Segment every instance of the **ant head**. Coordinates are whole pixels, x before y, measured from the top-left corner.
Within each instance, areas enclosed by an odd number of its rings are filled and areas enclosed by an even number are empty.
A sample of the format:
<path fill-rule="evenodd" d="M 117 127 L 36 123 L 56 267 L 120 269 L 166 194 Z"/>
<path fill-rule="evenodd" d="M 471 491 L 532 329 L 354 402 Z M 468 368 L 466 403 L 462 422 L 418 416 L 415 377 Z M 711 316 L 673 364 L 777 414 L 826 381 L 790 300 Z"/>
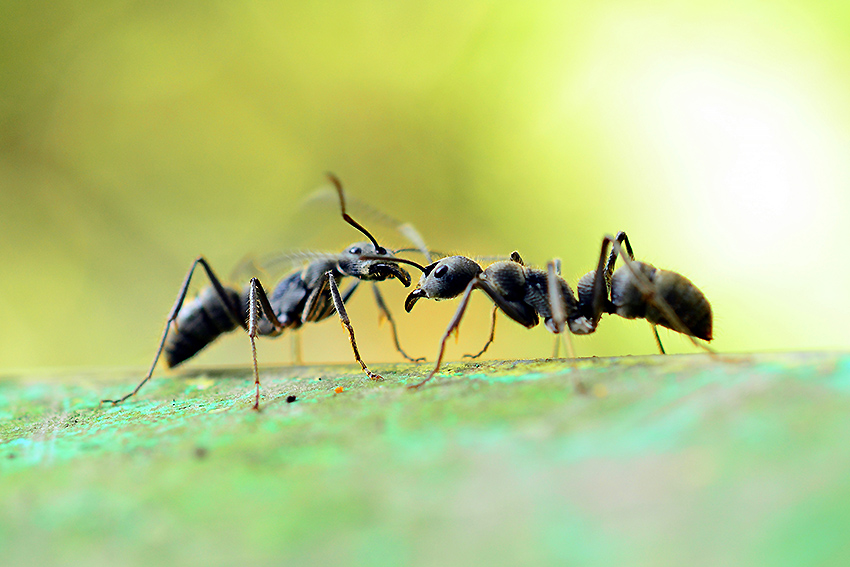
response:
<path fill-rule="evenodd" d="M 452 256 L 442 259 L 425 267 L 419 282 L 415 290 L 409 294 L 405 302 L 405 311 L 410 312 L 417 301 L 421 298 L 440 300 L 453 298 L 461 294 L 475 277 L 483 271 L 479 265 L 469 258 L 461 256 Z"/>
<path fill-rule="evenodd" d="M 406 288 L 411 284 L 411 277 L 409 273 L 398 265 L 392 252 L 382 247 L 376 247 L 372 242 L 358 242 L 350 245 L 339 255 L 338 266 L 342 273 L 367 281 L 383 281 L 391 278 L 395 278 L 402 282 Z"/>

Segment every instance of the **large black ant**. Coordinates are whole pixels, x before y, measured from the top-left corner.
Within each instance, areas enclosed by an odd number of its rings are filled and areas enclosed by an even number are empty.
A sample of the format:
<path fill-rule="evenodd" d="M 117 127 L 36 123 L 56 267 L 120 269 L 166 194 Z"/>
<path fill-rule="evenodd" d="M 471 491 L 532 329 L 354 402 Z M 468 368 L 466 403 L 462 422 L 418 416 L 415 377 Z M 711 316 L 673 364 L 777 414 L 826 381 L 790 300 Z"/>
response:
<path fill-rule="evenodd" d="M 408 387 L 417 388 L 431 380 L 441 365 L 447 339 L 458 328 L 474 289 L 480 289 L 510 318 L 529 328 L 536 326 L 542 316 L 547 329 L 558 335 L 567 329 L 573 334 L 582 335 L 594 332 L 602 315 L 606 313 L 619 315 L 626 318 L 644 318 L 652 324 L 659 350 L 664 351 L 655 326 L 660 325 L 686 335 L 698 346 L 710 351 L 708 347 L 695 341 L 693 337 L 708 341 L 712 340 L 712 314 L 710 305 L 702 292 L 684 276 L 635 260 L 627 235 L 620 231 L 616 237 L 604 236 L 597 268 L 579 279 L 577 297 L 558 272 L 557 263 L 551 260 L 545 270 L 525 266 L 518 252 L 513 252 L 508 261 L 498 261 L 485 268 L 466 256 L 450 256 L 423 267 L 412 261 L 401 259 L 393 260 L 418 267 L 422 272 L 419 283 L 405 300 L 405 309 L 409 313 L 420 298 L 440 300 L 450 299 L 463 294 L 461 301 L 443 336 L 434 368 L 424 380 Z M 614 272 L 617 257 L 622 258 L 625 265 Z M 622 244 L 628 253 L 623 255 Z"/>
<path fill-rule="evenodd" d="M 370 241 L 351 244 L 340 254 L 318 255 L 302 269 L 287 276 L 278 283 L 269 296 L 256 276 L 252 278 L 243 292 L 223 285 L 203 256 L 196 258 L 187 274 L 168 317 L 155 357 L 146 376 L 132 392 L 116 400 L 102 400 L 102 403 L 118 404 L 135 395 L 151 377 L 164 350 L 167 367 L 174 367 L 193 356 L 219 336 L 240 327 L 247 331 L 251 342 L 256 393 L 253 409 L 259 410 L 260 387 L 255 340 L 257 336 L 277 337 L 286 330 L 294 330 L 309 322 L 318 322 L 330 316 L 336 311 L 349 336 L 355 359 L 371 379 L 378 380 L 381 376 L 371 371 L 363 361 L 357 347 L 353 328 L 344 306 L 362 280 L 375 282 L 396 278 L 407 288 L 411 282 L 411 276 L 394 261 L 394 252 L 381 246 L 369 232 L 347 214 L 345 197 L 340 180 L 332 174 L 327 175 L 337 191 L 343 219 L 367 237 Z M 212 285 L 202 290 L 198 296 L 184 305 L 190 282 L 198 264 L 204 269 Z M 379 310 L 390 324 L 396 347 L 405 358 L 414 361 L 401 349 L 393 320 L 377 287 L 373 286 Z M 355 278 L 353 284 L 340 295 L 337 282 L 346 277 Z M 371 255 L 370 259 L 363 259 L 362 255 Z"/>

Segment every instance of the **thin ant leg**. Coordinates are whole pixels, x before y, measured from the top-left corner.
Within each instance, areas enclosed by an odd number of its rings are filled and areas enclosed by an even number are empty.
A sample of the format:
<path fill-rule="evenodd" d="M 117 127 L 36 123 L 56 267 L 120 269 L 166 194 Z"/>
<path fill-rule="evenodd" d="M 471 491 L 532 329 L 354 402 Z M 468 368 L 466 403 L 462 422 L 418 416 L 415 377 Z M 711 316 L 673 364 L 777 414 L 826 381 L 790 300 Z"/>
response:
<path fill-rule="evenodd" d="M 484 354 L 487 350 L 494 340 L 496 322 L 498 307 L 494 305 L 492 313 L 491 322 L 491 326 L 489 338 L 482 349 L 478 353 L 474 354 L 464 354 L 463 357 L 466 358 L 474 359 L 478 358 Z"/>
<path fill-rule="evenodd" d="M 290 346 L 290 356 L 294 365 L 299 366 L 305 363 L 301 353 L 301 328 L 293 330 Z M 355 280 L 342 295 L 342 302 L 346 303 L 357 288 L 361 280 Z M 315 318 L 309 320 L 316 321 L 324 318 L 326 314 L 312 315 Z M 317 294 L 312 299 L 312 303 L 308 302 L 308 305 L 315 305 Z M 328 308 L 327 313 L 329 315 L 333 308 Z M 308 313 L 303 316 L 309 318 L 312 314 Z"/>
<path fill-rule="evenodd" d="M 252 358 L 256 392 L 254 405 L 252 409 L 259 412 L 260 387 L 257 358 L 256 345 L 257 330 L 259 314 L 259 309 L 258 292 L 259 282 L 256 278 L 252 278 L 250 283 L 248 309 L 248 333 L 250 340 L 252 351 Z M 274 317 L 273 312 L 270 316 Z"/>
<path fill-rule="evenodd" d="M 555 345 L 553 351 L 553 358 L 558 358 L 559 352 L 560 340 L 564 337 L 567 347 L 567 351 L 570 358 L 575 358 L 574 348 L 569 334 L 564 332 L 566 330 L 567 310 L 560 287 L 558 279 L 560 272 L 560 260 L 556 259 L 547 263 L 547 273 L 548 294 L 553 323 L 555 328 L 554 333 L 556 334 Z"/>
<path fill-rule="evenodd" d="M 554 327 L 553 332 L 560 335 L 565 330 L 567 317 L 566 307 L 564 303 L 556 272 L 556 265 L 554 261 L 547 262 L 547 286 L 551 313 L 551 317 Z"/>
<path fill-rule="evenodd" d="M 658 332 L 657 325 L 653 324 L 652 327 L 656 343 L 659 349 L 661 354 L 666 354 L 666 352 L 663 346 Z"/>
<path fill-rule="evenodd" d="M 547 275 L 549 298 L 552 306 L 553 320 L 556 321 L 556 327 L 560 329 L 556 336 L 553 351 L 553 358 L 559 358 L 559 352 L 561 341 L 565 343 L 569 358 L 575 358 L 575 353 L 570 333 L 564 333 L 566 320 L 566 316 L 565 307 L 562 296 L 558 292 L 557 280 L 555 276 L 561 274 L 561 260 L 557 258 L 547 263 L 548 277 Z"/>
<path fill-rule="evenodd" d="M 274 328 L 278 332 L 282 331 L 285 327 L 277 318 L 271 306 L 266 293 L 262 285 L 258 279 L 255 277 L 250 280 L 249 291 L 247 331 L 250 339 L 252 350 L 253 371 L 254 375 L 256 392 L 255 397 L 255 403 L 252 409 L 259 412 L 260 386 L 256 348 L 256 338 L 258 335 L 258 323 L 260 314 L 264 315 Z"/>
<path fill-rule="evenodd" d="M 563 333 L 555 336 L 555 343 L 553 349 L 553 354 L 552 358 L 556 359 L 559 358 L 560 350 L 560 345 L 563 343 L 566 349 L 568 358 L 576 358 L 573 344 L 571 334 L 567 333 Z"/>
<path fill-rule="evenodd" d="M 325 275 L 329 284 L 330 293 L 336 310 L 342 324 L 348 332 L 355 359 L 361 366 L 364 372 L 373 380 L 381 380 L 384 378 L 378 374 L 371 372 L 363 361 L 357 347 L 353 328 L 351 324 L 341 297 L 332 271 L 328 271 Z"/>
<path fill-rule="evenodd" d="M 424 361 L 424 357 L 415 358 L 411 357 L 401 348 L 397 333 L 395 322 L 384 301 L 381 293 L 377 285 L 372 285 L 374 295 L 379 311 L 380 316 L 386 319 L 391 329 L 393 340 L 397 351 L 406 359 L 412 362 L 416 363 Z"/>
<path fill-rule="evenodd" d="M 635 282 L 637 286 L 647 299 L 648 302 L 652 302 L 670 324 L 674 330 L 686 336 L 695 346 L 713 354 L 717 354 L 715 350 L 697 341 L 690 333 L 690 331 L 673 309 L 664 299 L 657 294 L 654 284 L 647 279 L 638 269 L 634 267 L 632 260 L 622 254 L 619 241 L 609 236 L 605 236 L 605 241 L 612 244 L 616 253 L 622 258 L 625 264 L 632 274 Z"/>
<path fill-rule="evenodd" d="M 590 305 L 585 306 L 585 314 L 589 319 L 590 325 L 592 329 L 596 328 L 603 313 L 610 294 L 610 285 L 611 277 L 608 272 L 613 272 L 614 264 L 616 260 L 616 256 L 613 250 L 606 264 L 606 257 L 608 250 L 609 242 L 606 237 L 603 241 L 593 283 L 592 294 Z"/>
<path fill-rule="evenodd" d="M 145 377 L 132 392 L 116 400 L 101 400 L 101 404 L 106 403 L 119 404 L 136 394 L 151 378 L 162 352 L 172 324 L 177 328 L 177 316 L 185 300 L 195 268 L 200 264 L 206 273 L 222 303 L 226 307 L 226 311 L 233 321 L 244 328 L 246 327 L 238 306 L 232 304 L 219 280 L 203 256 L 199 256 L 192 264 L 181 286 L 176 300 L 168 316 L 155 357 Z"/>
<path fill-rule="evenodd" d="M 291 335 L 291 357 L 294 365 L 298 366 L 303 365 L 303 361 L 301 345 L 301 335 L 299 330 L 294 330 Z"/>
<path fill-rule="evenodd" d="M 625 232 L 620 231 L 614 239 L 607 235 L 603 240 L 592 287 L 590 304 L 581 305 L 583 314 L 590 320 L 591 328 L 595 330 L 601 317 L 605 313 L 610 296 L 613 273 L 617 258 L 620 254 L 621 250 L 619 243 L 624 242 L 630 259 L 634 261 L 634 254 Z M 608 253 L 609 243 L 614 243 L 615 247 Z"/>
<path fill-rule="evenodd" d="M 618 254 L 616 249 L 613 246 L 606 267 L 606 281 L 608 285 L 608 290 L 610 294 L 613 273 L 616 260 Z M 629 240 L 624 231 L 619 231 L 614 239 L 618 242 L 625 245 L 629 260 L 635 261 L 635 256 Z M 652 324 L 653 335 L 657 346 L 661 354 L 667 354 L 663 346 L 658 332 L 657 325 Z"/>
<path fill-rule="evenodd" d="M 458 328 L 463 315 L 469 302 L 472 291 L 481 284 L 477 277 L 468 284 L 457 310 L 445 332 L 441 340 L 441 346 L 436 361 L 435 366 L 425 379 L 418 383 L 408 386 L 408 389 L 418 389 L 432 379 L 441 366 L 442 359 L 444 354 L 446 343 L 450 335 Z"/>

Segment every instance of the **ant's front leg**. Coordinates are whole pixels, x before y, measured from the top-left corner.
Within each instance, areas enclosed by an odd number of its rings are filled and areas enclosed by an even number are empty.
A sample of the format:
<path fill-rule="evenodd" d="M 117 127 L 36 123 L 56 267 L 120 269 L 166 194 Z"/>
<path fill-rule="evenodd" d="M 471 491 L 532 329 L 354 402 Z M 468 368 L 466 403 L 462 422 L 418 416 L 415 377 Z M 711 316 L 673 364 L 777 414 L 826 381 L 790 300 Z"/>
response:
<path fill-rule="evenodd" d="M 106 403 L 119 404 L 133 396 L 150 380 L 161 355 L 171 328 L 172 324 L 177 328 L 177 318 L 186 297 L 192 277 L 197 266 L 201 265 L 208 277 L 226 312 L 235 325 L 245 326 L 239 306 L 233 304 L 226 291 L 204 257 L 200 256 L 195 259 L 186 275 L 178 293 L 177 298 L 168 316 L 155 357 L 145 377 L 132 392 L 118 399 L 112 400 L 101 400 L 101 404 Z"/>
<path fill-rule="evenodd" d="M 414 358 L 407 355 L 400 345 L 394 320 L 385 303 L 377 285 L 373 282 L 372 288 L 374 293 L 375 300 L 381 316 L 386 319 L 391 329 L 392 335 L 396 349 L 404 358 L 412 362 L 416 363 L 424 361 L 425 357 Z M 343 302 L 346 300 L 343 297 Z"/>
<path fill-rule="evenodd" d="M 329 285 L 330 294 L 335 308 L 342 324 L 348 332 L 355 359 L 361 366 L 364 372 L 373 380 L 382 380 L 383 377 L 369 370 L 360 355 L 356 342 L 353 328 L 344 305 L 344 301 L 340 295 L 336 281 L 332 271 L 327 271 L 325 276 Z"/>
<path fill-rule="evenodd" d="M 458 327 L 466 309 L 471 295 L 475 288 L 480 286 L 481 282 L 480 278 L 476 277 L 467 285 L 457 310 L 445 332 L 441 340 L 441 345 L 434 367 L 425 379 L 415 384 L 408 386 L 408 389 L 417 389 L 431 380 L 440 368 L 445 349 L 446 343 L 449 337 Z"/>

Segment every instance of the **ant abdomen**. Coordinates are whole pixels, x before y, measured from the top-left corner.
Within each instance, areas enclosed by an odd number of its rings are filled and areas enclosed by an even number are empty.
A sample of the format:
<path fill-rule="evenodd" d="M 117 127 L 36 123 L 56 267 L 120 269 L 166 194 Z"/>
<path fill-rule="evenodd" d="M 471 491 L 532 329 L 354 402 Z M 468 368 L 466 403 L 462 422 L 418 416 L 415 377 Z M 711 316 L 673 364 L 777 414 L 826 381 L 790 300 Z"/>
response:
<path fill-rule="evenodd" d="M 223 304 L 214 287 L 210 286 L 202 290 L 196 298 L 183 305 L 175 322 L 177 327 L 169 335 L 164 347 L 165 356 L 168 367 L 173 367 L 192 357 L 222 334 L 232 331 L 240 324 L 234 320 L 229 308 Z M 244 312 L 245 300 L 240 293 L 232 289 L 223 287 L 232 305 L 239 305 Z"/>
<path fill-rule="evenodd" d="M 712 313 L 710 304 L 703 293 L 687 278 L 676 272 L 660 269 L 644 262 L 634 261 L 630 264 L 639 271 L 655 288 L 649 293 L 644 293 L 636 283 L 634 274 L 625 266 L 618 269 L 613 275 L 611 283 L 611 312 L 626 318 L 644 318 L 652 324 L 659 325 L 708 341 L 712 340 Z M 653 301 L 653 294 L 668 304 L 681 322 L 681 326 L 670 322 L 657 307 L 657 301 Z"/>

